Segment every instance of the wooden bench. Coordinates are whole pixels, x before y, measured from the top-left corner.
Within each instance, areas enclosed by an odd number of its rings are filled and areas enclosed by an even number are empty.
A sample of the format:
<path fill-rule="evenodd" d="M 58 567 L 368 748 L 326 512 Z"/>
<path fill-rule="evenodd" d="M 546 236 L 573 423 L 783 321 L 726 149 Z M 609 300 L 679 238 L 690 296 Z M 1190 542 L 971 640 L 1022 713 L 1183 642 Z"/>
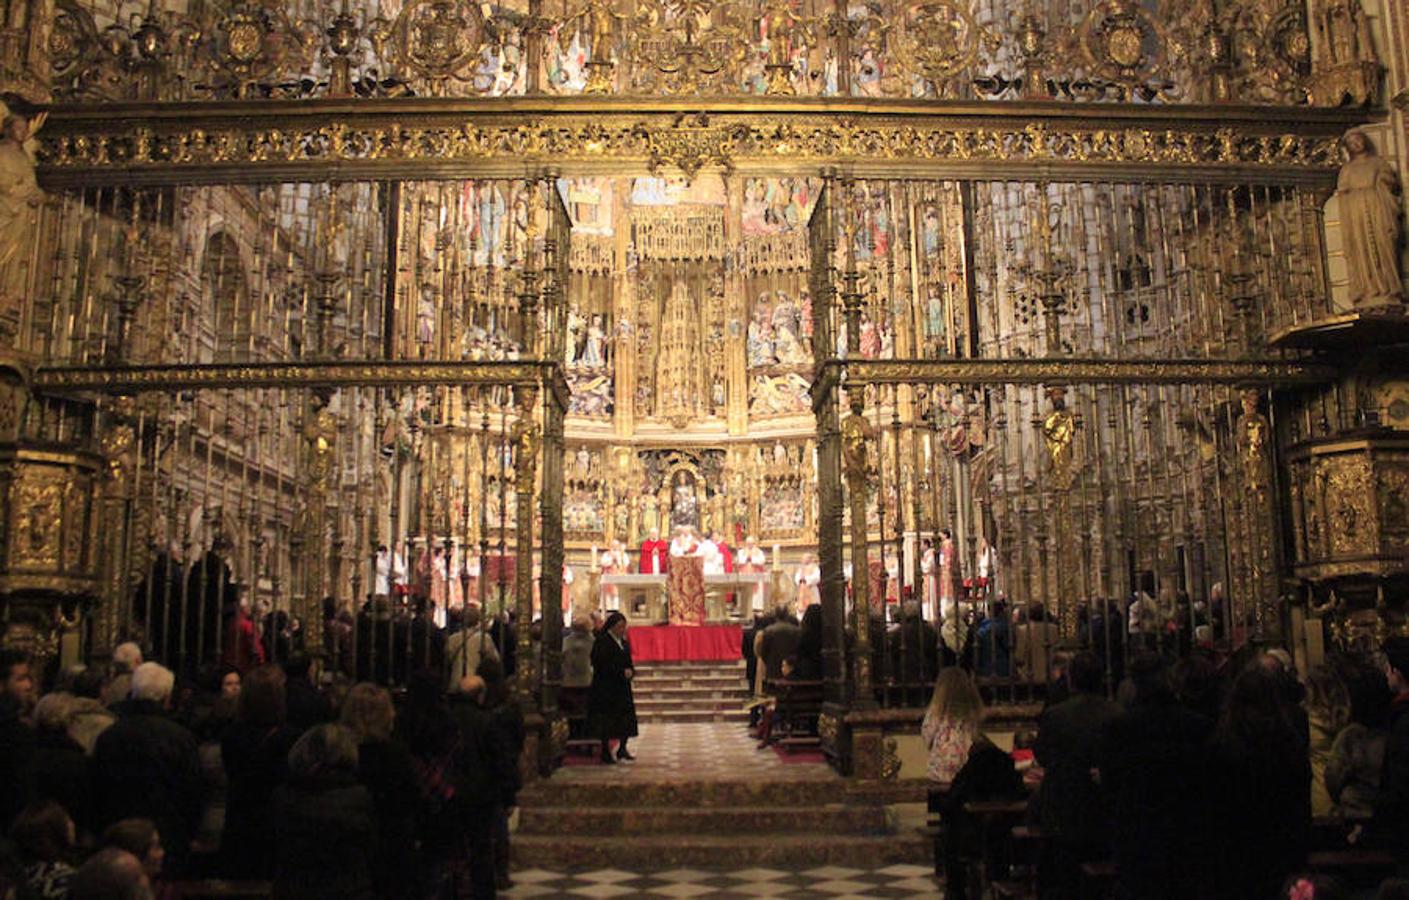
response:
<path fill-rule="evenodd" d="M 1012 829 L 1021 824 L 1027 813 L 1028 798 L 1017 800 L 1002 800 L 971 802 L 964 804 L 964 811 L 978 822 L 980 838 L 979 879 L 979 897 L 987 896 L 995 882 L 992 877 L 992 873 L 1006 867 L 1007 859 L 999 859 L 1006 847 L 1006 842 L 990 840 L 990 835 L 995 833 L 1011 835 Z"/>
<path fill-rule="evenodd" d="M 765 688 L 776 700 L 772 730 L 776 743 L 786 750 L 819 748 L 821 742 L 817 729 L 817 722 L 821 712 L 824 694 L 822 680 L 810 680 L 778 679 L 766 681 Z"/>

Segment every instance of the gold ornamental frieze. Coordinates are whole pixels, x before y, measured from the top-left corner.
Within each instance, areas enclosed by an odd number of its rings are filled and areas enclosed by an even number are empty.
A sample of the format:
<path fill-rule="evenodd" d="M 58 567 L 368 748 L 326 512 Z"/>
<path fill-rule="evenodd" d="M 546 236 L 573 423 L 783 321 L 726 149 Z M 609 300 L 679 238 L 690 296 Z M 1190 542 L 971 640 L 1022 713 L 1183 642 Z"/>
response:
<path fill-rule="evenodd" d="M 174 105 L 102 110 L 55 109 L 41 138 L 40 175 L 48 186 L 85 182 L 109 172 L 130 182 L 254 180 L 328 175 L 331 166 L 343 177 L 476 175 L 510 177 L 547 164 L 581 173 L 670 168 L 692 177 L 703 169 L 767 172 L 844 164 L 859 174 L 981 175 L 1001 165 L 1005 174 L 1028 168 L 1052 178 L 1090 177 L 1093 167 L 1107 167 L 1114 177 L 1166 177 L 1176 169 L 1211 179 L 1267 176 L 1325 179 L 1340 162 L 1338 136 L 1363 116 L 1338 111 L 1308 110 L 1273 117 L 1252 108 L 1170 112 L 1128 106 L 1104 106 L 1098 118 L 1051 104 L 1011 104 L 998 111 L 964 103 L 840 103 L 761 100 L 723 105 L 719 112 L 690 111 L 642 100 L 636 113 L 617 101 L 558 103 L 558 109 L 531 102 L 417 102 L 400 111 L 390 103 L 209 105 L 180 114 Z"/>
<path fill-rule="evenodd" d="M 1086 383 L 1167 384 L 1204 383 L 1287 385 L 1323 382 L 1334 378 L 1334 368 L 1320 364 L 1278 360 L 1232 359 L 1175 360 L 1145 359 L 1120 360 L 1068 358 L 1052 359 L 1030 358 L 935 360 L 868 360 L 832 361 L 823 364 L 822 384 L 834 384 L 838 370 L 844 366 L 847 384 L 927 384 Z"/>
<path fill-rule="evenodd" d="M 180 390 L 206 390 L 263 387 L 333 387 L 444 384 L 488 386 L 502 385 L 531 386 L 547 383 L 561 402 L 567 403 L 567 385 L 555 367 L 548 363 L 483 361 L 471 362 L 380 361 L 376 362 L 233 364 L 138 366 L 45 367 L 35 372 L 33 388 L 51 393 L 90 391 L 117 394 Z"/>

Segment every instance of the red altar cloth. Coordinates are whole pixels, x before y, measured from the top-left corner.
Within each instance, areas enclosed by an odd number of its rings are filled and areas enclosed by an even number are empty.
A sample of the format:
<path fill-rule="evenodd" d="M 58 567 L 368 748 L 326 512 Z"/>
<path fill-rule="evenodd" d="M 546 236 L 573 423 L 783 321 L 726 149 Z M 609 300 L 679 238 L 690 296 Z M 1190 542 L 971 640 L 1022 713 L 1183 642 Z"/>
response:
<path fill-rule="evenodd" d="M 729 661 L 741 658 L 742 625 L 713 625 L 691 626 L 659 625 L 629 628 L 627 636 L 631 649 L 633 661 L 637 663 L 659 661 Z"/>

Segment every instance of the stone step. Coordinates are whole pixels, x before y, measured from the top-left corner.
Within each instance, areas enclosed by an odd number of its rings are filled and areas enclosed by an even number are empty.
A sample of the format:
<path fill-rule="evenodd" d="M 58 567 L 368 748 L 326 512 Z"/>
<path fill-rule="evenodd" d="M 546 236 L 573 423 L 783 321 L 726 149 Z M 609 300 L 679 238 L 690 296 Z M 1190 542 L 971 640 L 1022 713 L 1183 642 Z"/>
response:
<path fill-rule="evenodd" d="M 586 810 L 652 807 L 672 810 L 706 808 L 819 808 L 834 804 L 846 795 L 847 781 L 828 772 L 819 777 L 795 777 L 771 780 L 753 779 L 683 781 L 671 780 L 663 773 L 661 780 L 633 780 L 628 784 L 616 781 L 576 781 L 565 778 L 553 778 L 531 783 L 519 794 L 523 810 L 540 806 Z"/>
<path fill-rule="evenodd" d="M 796 834 L 800 826 L 798 809 L 765 807 L 669 808 L 656 807 L 592 808 L 553 806 L 521 808 L 519 835 L 574 836 L 681 835 Z M 805 825 L 808 831 L 828 835 L 882 835 L 887 833 L 886 815 L 882 806 L 830 804 L 807 809 Z"/>
<path fill-rule="evenodd" d="M 639 672 L 646 673 L 673 672 L 678 674 L 695 673 L 743 673 L 746 667 L 743 659 L 733 661 L 686 661 L 672 662 L 658 661 L 637 663 L 635 667 Z"/>
<path fill-rule="evenodd" d="M 549 866 L 557 870 L 617 868 L 639 871 L 685 867 L 708 868 L 766 866 L 793 869 L 825 865 L 871 868 L 900 863 L 929 864 L 932 852 L 932 841 L 917 831 L 911 833 L 874 836 L 815 834 L 768 835 L 755 841 L 746 835 L 639 836 L 624 841 L 618 836 L 581 837 L 538 835 L 516 835 L 511 842 L 512 858 L 517 865 Z"/>
<path fill-rule="evenodd" d="M 688 686 L 699 685 L 725 685 L 729 687 L 738 687 L 744 684 L 744 672 L 696 672 L 689 675 L 673 672 L 638 672 L 633 679 L 633 684 L 639 690 L 642 685 Z"/>
<path fill-rule="evenodd" d="M 696 711 L 703 712 L 730 712 L 742 710 L 744 701 L 739 698 L 688 698 L 690 699 L 638 697 L 635 700 L 635 706 L 638 716 L 643 713 Z"/>
<path fill-rule="evenodd" d="M 659 711 L 638 712 L 639 723 L 661 724 L 684 723 L 690 724 L 707 723 L 729 723 L 743 725 L 748 721 L 748 714 L 729 711 L 697 710 L 669 710 Z"/>

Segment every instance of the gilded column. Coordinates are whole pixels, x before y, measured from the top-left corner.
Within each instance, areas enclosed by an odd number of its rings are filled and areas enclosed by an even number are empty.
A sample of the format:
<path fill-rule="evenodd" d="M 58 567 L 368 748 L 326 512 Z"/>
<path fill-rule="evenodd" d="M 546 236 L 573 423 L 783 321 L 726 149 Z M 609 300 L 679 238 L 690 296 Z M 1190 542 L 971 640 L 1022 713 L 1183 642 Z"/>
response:
<path fill-rule="evenodd" d="M 538 673 L 538 666 L 532 658 L 532 644 L 529 626 L 533 619 L 533 541 L 535 481 L 541 442 L 541 431 L 533 416 L 537 392 L 536 387 L 518 387 L 518 421 L 514 424 L 511 434 L 513 444 L 516 504 L 515 534 L 516 542 L 515 573 L 515 604 L 518 624 L 517 631 L 518 663 L 517 681 L 519 697 L 526 709 L 532 709 L 533 686 L 531 675 Z M 544 581 L 554 577 L 561 586 L 561 570 L 555 573 L 548 570 L 545 559 L 542 575 Z"/>
<path fill-rule="evenodd" d="M 1239 498 L 1245 539 L 1243 553 L 1257 634 L 1265 638 L 1276 638 L 1280 631 L 1280 613 L 1278 607 L 1278 576 L 1275 546 L 1275 513 L 1272 488 L 1272 433 L 1269 419 L 1260 411 L 1261 391 L 1248 388 L 1241 393 L 1242 412 L 1235 425 Z"/>
<path fill-rule="evenodd" d="M 871 426 L 864 416 L 864 387 L 855 385 L 848 391 L 851 411 L 841 423 L 841 444 L 851 518 L 850 527 L 852 574 L 853 619 L 856 638 L 854 646 L 854 674 L 852 706 L 856 708 L 874 705 L 871 686 L 870 590 L 867 539 L 867 503 L 870 473 L 869 450 L 874 437 Z"/>

